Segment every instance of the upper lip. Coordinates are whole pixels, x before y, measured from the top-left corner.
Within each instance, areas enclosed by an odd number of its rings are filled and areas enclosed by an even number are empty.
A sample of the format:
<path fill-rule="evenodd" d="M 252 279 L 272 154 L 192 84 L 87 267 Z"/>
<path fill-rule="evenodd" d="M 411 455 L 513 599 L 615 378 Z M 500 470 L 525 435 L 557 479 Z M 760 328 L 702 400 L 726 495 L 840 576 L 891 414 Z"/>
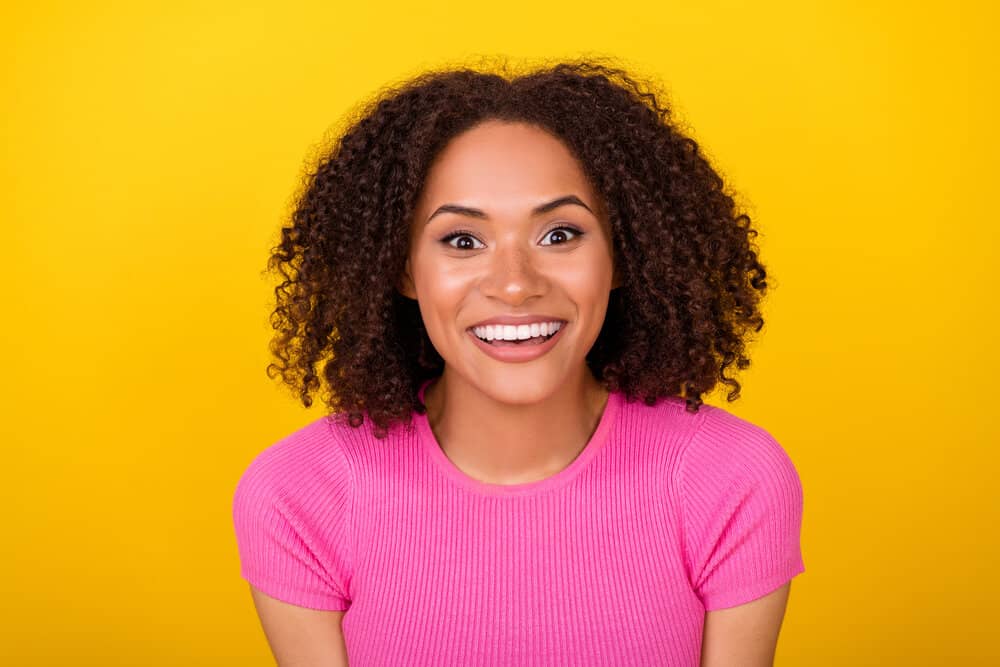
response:
<path fill-rule="evenodd" d="M 496 316 L 479 322 L 469 327 L 470 329 L 489 325 L 526 325 L 547 322 L 556 322 L 565 323 L 566 321 L 561 318 L 553 316 L 532 314 L 518 316 L 506 315 Z"/>

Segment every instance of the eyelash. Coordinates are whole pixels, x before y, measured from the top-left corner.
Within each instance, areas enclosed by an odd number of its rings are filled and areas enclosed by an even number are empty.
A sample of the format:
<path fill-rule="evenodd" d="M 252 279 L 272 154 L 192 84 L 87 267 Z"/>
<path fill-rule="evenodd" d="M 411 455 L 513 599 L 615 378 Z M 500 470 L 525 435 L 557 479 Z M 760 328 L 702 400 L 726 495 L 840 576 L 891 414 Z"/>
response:
<path fill-rule="evenodd" d="M 468 236 L 475 239 L 475 235 L 471 231 L 460 229 L 450 233 L 441 239 L 441 242 L 446 244 L 457 250 L 477 250 L 475 249 L 462 249 L 451 245 L 450 241 L 463 236 Z M 549 244 L 550 245 L 564 245 L 575 239 L 582 237 L 584 232 L 574 227 L 565 225 L 561 225 L 546 232 L 546 236 L 556 231 L 568 231 L 575 235 L 574 237 L 561 243 Z"/>

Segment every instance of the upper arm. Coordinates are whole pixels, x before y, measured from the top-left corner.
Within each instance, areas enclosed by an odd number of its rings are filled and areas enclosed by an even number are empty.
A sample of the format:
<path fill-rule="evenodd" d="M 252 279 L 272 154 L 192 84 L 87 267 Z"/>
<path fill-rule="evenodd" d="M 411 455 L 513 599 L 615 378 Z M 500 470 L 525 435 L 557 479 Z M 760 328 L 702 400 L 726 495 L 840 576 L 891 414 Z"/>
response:
<path fill-rule="evenodd" d="M 682 455 L 676 474 L 684 562 L 691 587 L 708 611 L 732 608 L 758 599 L 785 584 L 804 570 L 800 540 L 803 506 L 802 485 L 794 465 L 782 446 L 765 430 L 719 409 L 709 412 Z"/>
<path fill-rule="evenodd" d="M 251 594 L 266 637 L 279 667 L 348 667 L 348 658 L 341 625 L 345 611 L 316 610 L 290 604 L 269 596 L 250 585 Z"/>
<path fill-rule="evenodd" d="M 735 665 L 750 667 L 770 667 L 773 663 L 779 632 L 785 612 L 790 586 L 790 582 L 768 594 L 741 605 L 706 612 L 702 645 L 701 667 L 727 667 Z"/>

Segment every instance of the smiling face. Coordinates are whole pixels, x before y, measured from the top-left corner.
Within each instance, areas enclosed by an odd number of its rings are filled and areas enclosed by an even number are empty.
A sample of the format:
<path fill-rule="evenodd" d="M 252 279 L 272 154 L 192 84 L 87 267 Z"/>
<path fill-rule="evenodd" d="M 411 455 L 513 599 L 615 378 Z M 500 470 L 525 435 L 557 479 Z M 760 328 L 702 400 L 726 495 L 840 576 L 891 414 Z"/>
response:
<path fill-rule="evenodd" d="M 445 374 L 501 402 L 515 404 L 536 403 L 561 390 L 578 391 L 587 376 L 585 359 L 603 324 L 614 279 L 612 242 L 602 206 L 576 159 L 558 139 L 536 126 L 489 120 L 454 138 L 432 163 L 411 222 L 409 256 L 399 289 L 405 296 L 416 299 L 430 340 L 446 364 Z M 502 333 L 541 336 L 518 343 L 496 340 Z M 559 323 L 554 337 L 550 327 L 518 327 L 518 323 Z M 474 332 L 495 338 L 491 343 L 478 340 Z M 478 325 L 505 318 L 509 321 L 484 327 Z M 547 328 L 549 340 L 539 343 Z"/>

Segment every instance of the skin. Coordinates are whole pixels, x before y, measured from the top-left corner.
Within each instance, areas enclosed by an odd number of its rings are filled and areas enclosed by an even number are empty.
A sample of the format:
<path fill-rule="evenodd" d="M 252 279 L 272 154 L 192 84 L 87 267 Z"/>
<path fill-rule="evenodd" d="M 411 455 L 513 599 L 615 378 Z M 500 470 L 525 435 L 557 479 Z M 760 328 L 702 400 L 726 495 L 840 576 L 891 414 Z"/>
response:
<path fill-rule="evenodd" d="M 733 607 L 706 612 L 703 630 L 701 667 L 767 667 L 772 666 L 780 630 L 787 604 L 790 588 L 790 581 L 768 594 L 744 604 Z"/>
<path fill-rule="evenodd" d="M 278 667 L 347 667 L 349 663 L 342 631 L 342 621 L 345 611 L 330 611 L 310 609 L 290 604 L 267 595 L 250 585 L 251 595 L 264 632 Z"/>
<path fill-rule="evenodd" d="M 409 254 L 399 291 L 417 301 L 431 342 L 445 361 L 444 373 L 426 392 L 429 422 L 445 454 L 467 475 L 481 481 L 500 484 L 524 483 L 546 478 L 568 466 L 582 450 L 599 422 L 608 394 L 593 377 L 584 361 L 604 322 L 611 288 L 616 285 L 610 232 L 600 201 L 573 156 L 559 140 L 533 126 L 489 121 L 461 135 L 444 148 L 431 167 L 411 221 Z M 524 363 L 499 362 L 480 351 L 466 328 L 495 315 L 542 314 L 566 321 L 561 340 L 546 356 Z M 533 217 L 533 207 L 572 194 L 586 206 L 568 204 Z M 479 209 L 483 218 L 449 212 L 431 215 L 446 203 Z M 445 238 L 461 230 L 469 233 L 463 237 Z M 559 228 L 569 225 L 583 234 Z"/>
<path fill-rule="evenodd" d="M 429 423 L 446 456 L 468 476 L 492 484 L 519 484 L 545 479 L 568 466 L 582 451 L 600 420 L 608 395 L 588 370 L 585 360 L 603 325 L 611 289 L 621 284 L 613 265 L 613 247 L 605 211 L 577 161 L 559 140 L 540 129 L 525 124 L 488 121 L 458 136 L 440 153 L 431 168 L 410 223 L 410 252 L 397 290 L 417 302 L 431 342 L 445 361 L 444 374 L 425 391 Z M 789 591 L 787 584 L 767 595 L 737 607 L 705 612 L 701 667 L 771 666 Z M 348 665 L 341 624 L 344 612 L 310 610 L 284 603 L 250 587 L 270 646 L 280 666 Z M 466 328 L 496 315 L 544 314 L 566 321 L 563 339 L 543 357 L 524 363 L 499 362 L 480 351 Z M 538 216 L 531 213 L 534 207 L 567 195 L 575 195 L 584 206 L 566 204 Z M 431 216 L 445 204 L 478 209 L 481 217 L 447 211 Z M 581 231 L 580 236 L 561 228 L 566 225 Z M 464 236 L 445 237 L 463 230 Z"/>

